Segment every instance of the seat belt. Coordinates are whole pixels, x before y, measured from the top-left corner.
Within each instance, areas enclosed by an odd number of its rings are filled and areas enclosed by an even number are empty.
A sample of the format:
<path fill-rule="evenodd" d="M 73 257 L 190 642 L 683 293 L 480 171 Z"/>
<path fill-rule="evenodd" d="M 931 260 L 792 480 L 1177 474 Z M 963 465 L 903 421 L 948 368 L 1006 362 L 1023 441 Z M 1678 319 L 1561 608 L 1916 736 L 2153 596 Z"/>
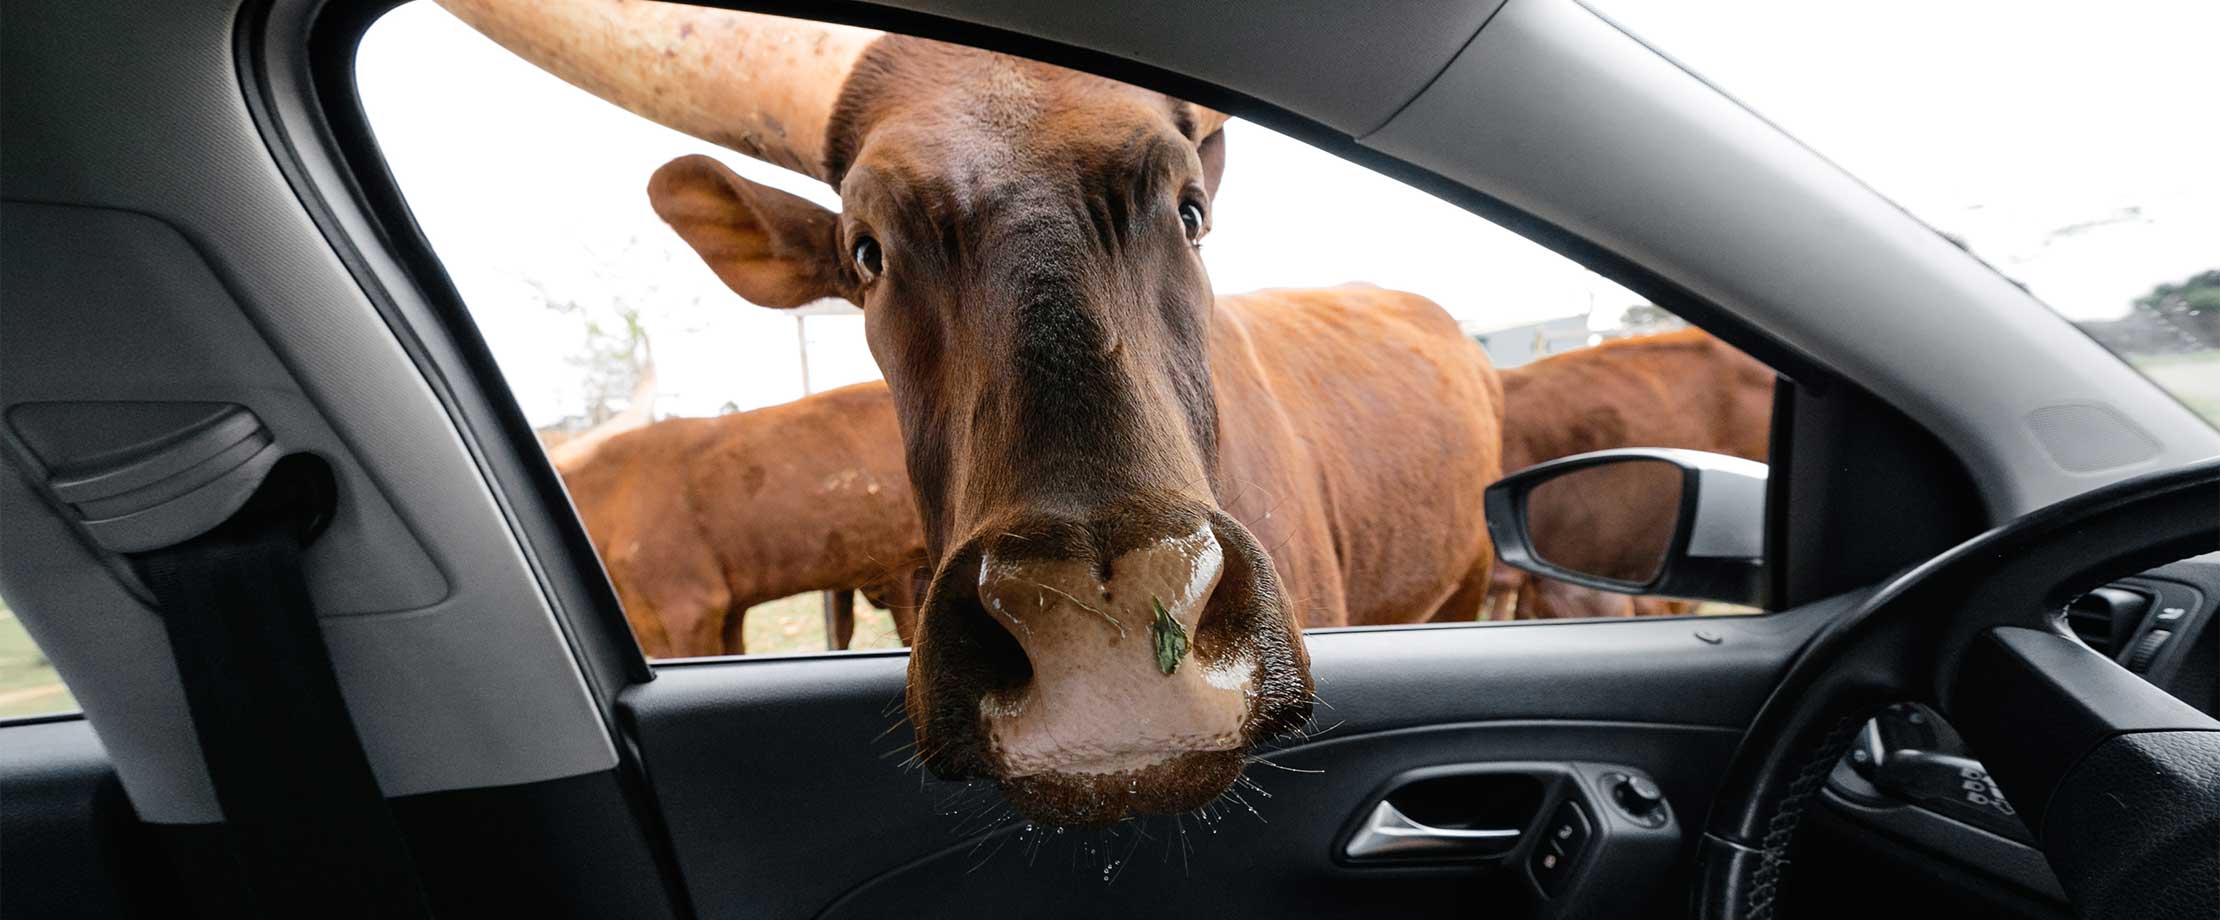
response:
<path fill-rule="evenodd" d="M 210 779 L 224 817 L 224 833 L 252 903 L 261 916 L 276 918 L 429 918 L 433 915 L 403 835 L 379 787 L 349 717 L 305 580 L 302 553 L 333 505 L 331 470 L 314 456 L 294 455 L 278 460 L 248 501 L 219 527 L 170 546 L 130 554 L 133 565 L 157 600 Z"/>

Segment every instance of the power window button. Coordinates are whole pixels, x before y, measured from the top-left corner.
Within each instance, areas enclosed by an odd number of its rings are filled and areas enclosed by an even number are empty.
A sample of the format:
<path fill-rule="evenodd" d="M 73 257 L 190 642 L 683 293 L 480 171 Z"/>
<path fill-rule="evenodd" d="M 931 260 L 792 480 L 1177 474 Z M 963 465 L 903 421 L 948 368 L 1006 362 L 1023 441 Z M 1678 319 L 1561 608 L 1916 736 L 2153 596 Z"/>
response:
<path fill-rule="evenodd" d="M 1592 826 L 1585 814 L 1576 803 L 1568 801 L 1561 804 L 1543 828 L 1542 838 L 1535 845 L 1529 857 L 1529 871 L 1537 885 L 1546 896 L 1555 896 L 1560 892 L 1592 836 Z"/>
<path fill-rule="evenodd" d="M 1537 843 L 1529 860 L 1529 870 L 1536 884 L 1546 896 L 1553 897 L 1562 891 L 1564 880 L 1570 874 L 1571 861 L 1554 842 L 1545 839 Z"/>
<path fill-rule="evenodd" d="M 1575 802 L 1567 801 L 1559 806 L 1547 828 L 1546 840 L 1555 845 L 1568 857 L 1576 859 L 1583 850 L 1591 835 L 1591 827 L 1587 818 Z"/>

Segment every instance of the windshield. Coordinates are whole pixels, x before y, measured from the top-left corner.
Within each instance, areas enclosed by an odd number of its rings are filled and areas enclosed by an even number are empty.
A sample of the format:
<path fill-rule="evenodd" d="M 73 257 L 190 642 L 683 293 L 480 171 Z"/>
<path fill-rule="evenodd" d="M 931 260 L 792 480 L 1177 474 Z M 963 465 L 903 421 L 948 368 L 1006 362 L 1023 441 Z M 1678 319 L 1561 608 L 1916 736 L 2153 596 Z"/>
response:
<path fill-rule="evenodd" d="M 1592 0 L 1592 6 L 1735 97 L 2003 273 L 2215 425 L 2220 427 L 2220 168 L 2219 82 L 2212 70 L 2212 36 L 2220 33 L 2220 4 L 2127 1 L 2099 6 L 1971 0 L 1940 4 L 1907 0 L 1828 0 L 1788 4 L 1765 0 Z"/>

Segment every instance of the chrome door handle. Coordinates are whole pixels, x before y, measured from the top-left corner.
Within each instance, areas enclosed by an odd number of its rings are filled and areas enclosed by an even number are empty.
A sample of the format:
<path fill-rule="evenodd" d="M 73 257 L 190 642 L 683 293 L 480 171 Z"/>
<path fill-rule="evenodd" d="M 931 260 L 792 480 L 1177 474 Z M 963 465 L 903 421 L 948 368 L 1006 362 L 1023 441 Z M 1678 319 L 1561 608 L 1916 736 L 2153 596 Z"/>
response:
<path fill-rule="evenodd" d="M 1521 832 L 1518 828 L 1488 829 L 1439 828 L 1422 824 L 1405 815 L 1390 802 L 1382 800 L 1345 846 L 1344 855 L 1350 859 L 1492 857 L 1507 854 L 1517 846 Z"/>

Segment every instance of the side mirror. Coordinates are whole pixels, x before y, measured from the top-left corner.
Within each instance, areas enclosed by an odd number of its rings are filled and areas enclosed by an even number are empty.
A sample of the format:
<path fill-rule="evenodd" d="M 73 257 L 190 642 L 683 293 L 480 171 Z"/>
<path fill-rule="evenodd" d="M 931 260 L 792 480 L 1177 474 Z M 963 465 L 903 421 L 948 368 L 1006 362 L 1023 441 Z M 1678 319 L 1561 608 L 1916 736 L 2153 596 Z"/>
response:
<path fill-rule="evenodd" d="M 1502 562 L 1521 570 L 1591 588 L 1625 594 L 1649 594 L 1764 606 L 1763 554 L 1768 470 L 1765 464 L 1725 455 L 1678 449 L 1618 449 L 1581 454 L 1536 465 L 1501 479 L 1485 491 L 1486 521 Z"/>

